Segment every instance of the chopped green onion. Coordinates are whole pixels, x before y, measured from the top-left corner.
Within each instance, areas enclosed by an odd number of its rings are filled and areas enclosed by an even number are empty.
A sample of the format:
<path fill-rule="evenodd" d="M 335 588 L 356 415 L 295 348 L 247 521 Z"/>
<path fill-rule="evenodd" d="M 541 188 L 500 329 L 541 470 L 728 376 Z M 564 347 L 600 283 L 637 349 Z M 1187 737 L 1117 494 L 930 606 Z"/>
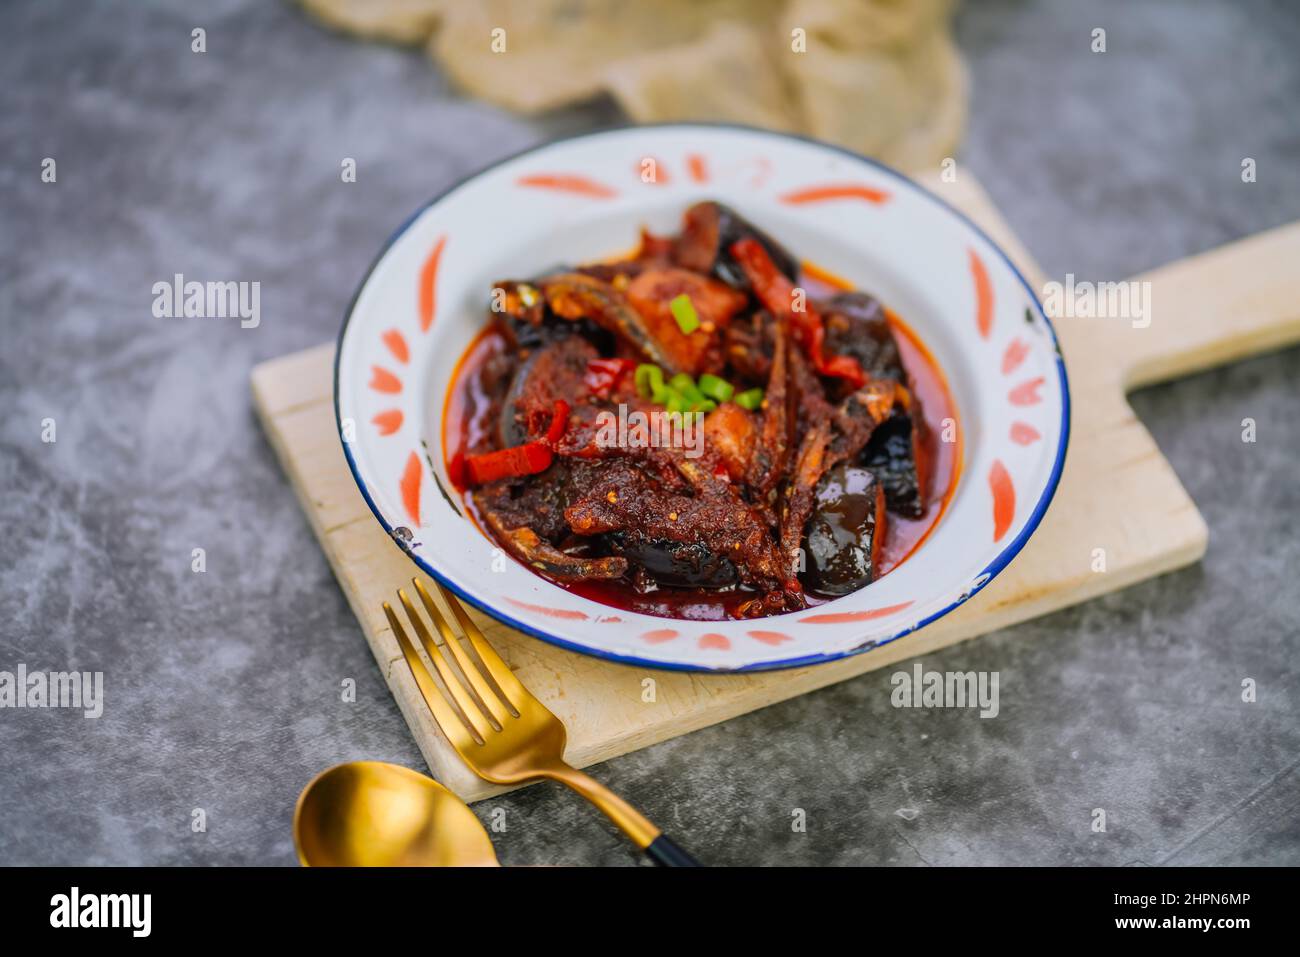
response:
<path fill-rule="evenodd" d="M 711 374 L 705 373 L 700 376 L 698 382 L 698 388 L 705 396 L 718 402 L 725 402 L 731 399 L 734 393 L 734 386 L 722 379 Z"/>
<path fill-rule="evenodd" d="M 637 391 L 643 398 L 652 398 L 664 385 L 663 373 L 659 366 L 652 364 L 644 363 L 637 366 L 634 379 Z"/>
<path fill-rule="evenodd" d="M 661 367 L 643 362 L 635 370 L 635 381 L 639 394 L 664 407 L 669 413 L 710 412 L 717 408 L 717 402 L 713 397 L 704 394 L 691 376 L 685 373 L 678 373 L 665 383 Z"/>
<path fill-rule="evenodd" d="M 669 380 L 669 385 L 684 397 L 692 405 L 703 401 L 707 398 L 698 388 L 691 376 L 685 373 L 678 373 Z"/>
<path fill-rule="evenodd" d="M 664 400 L 662 403 L 669 413 L 681 413 L 689 411 L 690 401 L 679 392 L 671 387 L 664 388 Z"/>
<path fill-rule="evenodd" d="M 688 335 L 700 327 L 700 321 L 689 295 L 682 293 L 670 301 L 669 306 L 672 314 L 680 330 L 684 335 Z"/>
<path fill-rule="evenodd" d="M 738 394 L 734 398 L 734 403 L 747 410 L 753 411 L 759 408 L 763 399 L 763 389 L 757 387 Z"/>

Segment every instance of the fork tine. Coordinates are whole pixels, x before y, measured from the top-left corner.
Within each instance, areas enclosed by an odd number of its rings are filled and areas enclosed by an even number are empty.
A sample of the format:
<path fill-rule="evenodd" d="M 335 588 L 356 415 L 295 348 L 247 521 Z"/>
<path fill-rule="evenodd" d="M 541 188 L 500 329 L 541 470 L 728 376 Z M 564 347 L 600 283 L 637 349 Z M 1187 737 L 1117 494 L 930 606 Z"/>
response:
<path fill-rule="evenodd" d="M 486 740 L 487 735 L 494 730 L 488 724 L 485 714 L 453 672 L 405 591 L 398 588 L 398 596 L 430 660 L 434 664 L 445 689 L 452 697 L 464 718 L 480 739 Z"/>
<path fill-rule="evenodd" d="M 450 650 L 461 672 L 468 681 L 482 708 L 488 712 L 489 719 L 499 731 L 510 714 L 496 690 L 484 679 L 483 675 L 463 648 L 459 639 L 437 607 L 423 583 L 417 578 L 412 578 L 413 583 L 418 595 L 442 636 L 446 647 Z M 457 606 L 452 605 L 453 611 L 458 611 Z"/>
<path fill-rule="evenodd" d="M 438 589 L 456 616 L 487 671 L 514 712 L 519 713 L 519 703 L 537 699 L 515 676 L 508 666 L 487 641 L 480 630 L 472 621 L 457 598 L 446 589 L 441 583 L 437 583 Z"/>
<path fill-rule="evenodd" d="M 482 742 L 475 739 L 473 730 L 448 702 L 436 685 L 407 634 L 389 603 L 384 601 L 383 608 L 418 687 L 437 724 L 455 748 L 460 751 Z"/>

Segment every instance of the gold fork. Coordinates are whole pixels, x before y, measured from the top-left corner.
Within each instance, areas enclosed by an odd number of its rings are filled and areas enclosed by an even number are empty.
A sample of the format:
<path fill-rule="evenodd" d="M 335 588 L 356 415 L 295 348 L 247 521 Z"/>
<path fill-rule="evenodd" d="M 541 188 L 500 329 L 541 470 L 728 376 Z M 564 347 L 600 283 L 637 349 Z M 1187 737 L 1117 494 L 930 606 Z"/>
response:
<path fill-rule="evenodd" d="M 567 736 L 563 723 L 521 684 L 477 628 L 454 595 L 438 583 L 438 588 L 477 657 L 472 659 L 420 580 L 413 579 L 415 590 L 459 669 L 452 668 L 404 589 L 397 590 L 398 597 L 442 684 L 439 688 L 388 601 L 382 606 L 422 695 L 440 729 L 466 764 L 484 780 L 507 785 L 548 778 L 568 785 L 600 810 L 657 864 L 667 866 L 699 866 L 698 862 L 628 803 L 588 775 L 562 760 Z"/>

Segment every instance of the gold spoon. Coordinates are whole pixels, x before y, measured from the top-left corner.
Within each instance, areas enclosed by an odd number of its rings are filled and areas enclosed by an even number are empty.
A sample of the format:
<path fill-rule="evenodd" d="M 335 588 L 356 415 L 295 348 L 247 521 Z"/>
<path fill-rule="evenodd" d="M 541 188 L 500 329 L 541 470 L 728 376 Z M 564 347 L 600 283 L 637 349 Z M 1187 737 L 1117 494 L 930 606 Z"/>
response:
<path fill-rule="evenodd" d="M 361 761 L 338 765 L 321 773 L 308 784 L 298 799 L 294 817 L 294 841 L 301 864 L 307 866 L 499 866 L 490 838 L 480 821 L 463 801 L 432 778 L 407 768 L 385 762 Z"/>

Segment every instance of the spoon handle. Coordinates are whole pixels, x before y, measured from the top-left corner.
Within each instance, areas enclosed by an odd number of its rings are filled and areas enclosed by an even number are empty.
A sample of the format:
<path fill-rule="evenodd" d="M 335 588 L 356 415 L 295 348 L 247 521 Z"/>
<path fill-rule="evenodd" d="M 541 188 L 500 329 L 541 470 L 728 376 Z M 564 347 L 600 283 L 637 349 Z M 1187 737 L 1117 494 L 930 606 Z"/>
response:
<path fill-rule="evenodd" d="M 665 835 L 630 804 L 589 775 L 566 764 L 561 764 L 544 772 L 546 776 L 565 784 L 598 808 L 656 863 L 662 866 L 701 866 L 695 859 Z"/>
<path fill-rule="evenodd" d="M 645 848 L 645 852 L 657 865 L 672 867 L 701 867 L 700 862 L 665 835 L 661 833 Z"/>

